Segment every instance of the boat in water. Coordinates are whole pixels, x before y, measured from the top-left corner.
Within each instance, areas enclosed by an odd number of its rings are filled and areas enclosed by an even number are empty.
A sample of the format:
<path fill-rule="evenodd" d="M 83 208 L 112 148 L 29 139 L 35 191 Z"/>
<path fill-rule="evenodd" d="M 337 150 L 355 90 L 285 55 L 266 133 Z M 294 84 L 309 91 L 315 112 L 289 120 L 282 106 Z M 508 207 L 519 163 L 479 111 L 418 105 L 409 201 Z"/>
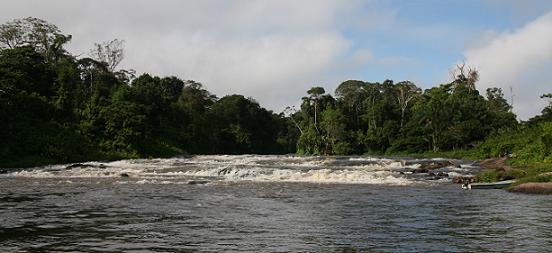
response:
<path fill-rule="evenodd" d="M 500 189 L 505 188 L 509 186 L 515 182 L 515 180 L 504 180 L 506 181 L 502 181 L 490 183 L 473 183 L 465 185 L 462 186 L 463 189 Z"/>

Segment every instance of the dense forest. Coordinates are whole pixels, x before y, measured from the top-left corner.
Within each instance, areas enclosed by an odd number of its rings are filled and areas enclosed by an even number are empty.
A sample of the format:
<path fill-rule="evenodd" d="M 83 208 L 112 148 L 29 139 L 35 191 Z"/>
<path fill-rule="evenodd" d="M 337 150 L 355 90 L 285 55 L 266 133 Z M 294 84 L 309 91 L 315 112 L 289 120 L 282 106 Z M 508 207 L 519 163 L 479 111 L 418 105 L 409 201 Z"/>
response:
<path fill-rule="evenodd" d="M 320 87 L 314 87 L 308 90 L 299 108 L 289 107 L 282 113 L 275 113 L 262 107 L 254 99 L 240 95 L 230 95 L 219 98 L 205 89 L 201 83 L 172 76 L 162 77 L 146 74 L 135 76 L 134 71 L 116 68 L 124 57 L 124 42 L 117 40 L 96 44 L 87 57 L 72 55 L 63 48 L 71 40 L 71 36 L 63 33 L 54 25 L 36 18 L 12 20 L 0 26 L 0 147 L 0 167 L 20 166 L 93 160 L 147 157 L 163 157 L 187 154 L 278 154 L 295 153 L 309 155 L 388 154 L 404 154 L 466 150 L 475 150 L 482 156 L 498 156 L 530 153 L 528 159 L 552 161 L 552 103 L 537 116 L 526 122 L 518 122 L 501 90 L 497 88 L 488 89 L 483 96 L 476 88 L 478 74 L 476 70 L 460 65 L 455 71 L 453 81 L 425 90 L 408 81 L 395 82 L 387 79 L 381 83 L 349 80 L 338 85 L 333 96 Z M 552 99 L 552 94 L 544 94 L 543 99 Z"/>

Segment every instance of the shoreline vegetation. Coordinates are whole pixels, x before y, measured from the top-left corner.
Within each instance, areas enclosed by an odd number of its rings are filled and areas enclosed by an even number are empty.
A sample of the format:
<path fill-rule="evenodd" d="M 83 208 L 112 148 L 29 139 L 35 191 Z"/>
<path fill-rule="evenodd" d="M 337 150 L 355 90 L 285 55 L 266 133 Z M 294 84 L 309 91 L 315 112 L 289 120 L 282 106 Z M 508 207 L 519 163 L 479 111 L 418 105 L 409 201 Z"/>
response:
<path fill-rule="evenodd" d="M 194 154 L 249 154 L 348 155 L 366 155 L 456 158 L 478 160 L 485 169 L 475 179 L 483 183 L 516 178 L 516 182 L 509 190 L 514 192 L 551 193 L 552 185 L 552 101 L 541 114 L 520 123 L 500 88 L 488 88 L 483 96 L 476 88 L 479 72 L 461 64 L 453 72 L 452 81 L 423 90 L 411 81 L 392 81 L 374 82 L 347 80 L 338 85 L 332 96 L 320 85 L 308 89 L 299 108 L 287 107 L 281 114 L 267 110 L 252 98 L 237 94 L 218 97 L 206 90 L 201 83 L 172 76 L 160 77 L 148 74 L 137 75 L 134 70 L 117 68 L 124 57 L 124 41 L 116 39 L 95 44 L 87 56 L 73 55 L 63 48 L 73 37 L 61 32 L 56 25 L 31 17 L 0 24 L 0 149 L 0 168 L 27 167 L 59 163 L 73 163 L 94 160 L 103 161 L 133 158 L 157 158 Z M 542 95 L 541 99 L 552 99 L 551 93 Z"/>

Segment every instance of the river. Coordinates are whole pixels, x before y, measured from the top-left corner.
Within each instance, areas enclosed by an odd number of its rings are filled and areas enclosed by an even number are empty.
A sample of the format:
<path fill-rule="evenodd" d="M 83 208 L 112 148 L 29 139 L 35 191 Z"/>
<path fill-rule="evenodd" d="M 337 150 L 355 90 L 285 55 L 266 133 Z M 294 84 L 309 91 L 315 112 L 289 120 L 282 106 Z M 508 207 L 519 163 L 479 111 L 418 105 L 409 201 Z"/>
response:
<path fill-rule="evenodd" d="M 516 195 L 503 190 L 461 190 L 459 186 L 451 183 L 451 177 L 474 174 L 479 169 L 469 161 L 459 161 L 438 170 L 442 176 L 411 172 L 424 164 L 441 161 L 437 159 L 426 160 L 366 157 L 309 157 L 244 155 L 240 156 L 194 156 L 168 159 L 126 160 L 106 163 L 92 162 L 74 166 L 60 165 L 23 169 L 0 175 L 0 252 L 218 252 L 237 251 L 260 252 L 548 252 L 552 246 L 552 196 Z"/>

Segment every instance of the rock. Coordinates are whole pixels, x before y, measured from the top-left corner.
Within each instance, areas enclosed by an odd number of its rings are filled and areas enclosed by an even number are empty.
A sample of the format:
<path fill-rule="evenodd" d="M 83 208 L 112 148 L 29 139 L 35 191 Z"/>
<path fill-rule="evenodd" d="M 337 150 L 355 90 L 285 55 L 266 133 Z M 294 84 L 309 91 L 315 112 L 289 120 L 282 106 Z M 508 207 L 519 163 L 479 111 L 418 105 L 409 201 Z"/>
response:
<path fill-rule="evenodd" d="M 447 173 L 441 172 L 436 173 L 432 172 L 429 172 L 428 175 L 429 177 L 430 175 L 431 179 L 435 180 L 444 178 L 448 178 L 449 175 Z"/>
<path fill-rule="evenodd" d="M 229 168 L 225 168 L 221 169 L 218 173 L 218 175 L 225 175 L 230 173 L 231 171 L 231 169 Z"/>
<path fill-rule="evenodd" d="M 552 183 L 525 183 L 512 187 L 509 191 L 516 192 L 530 194 L 552 194 Z"/>
<path fill-rule="evenodd" d="M 209 181 L 205 180 L 191 180 L 186 184 L 193 185 L 201 185 L 209 183 Z"/>
<path fill-rule="evenodd" d="M 101 164 L 100 163 L 99 168 L 104 169 L 108 166 L 105 166 L 107 165 Z"/>
<path fill-rule="evenodd" d="M 78 163 L 74 164 L 73 164 L 66 167 L 65 169 L 70 170 L 68 169 L 79 168 L 85 168 L 94 167 L 93 165 Z"/>
<path fill-rule="evenodd" d="M 438 169 L 450 166 L 455 165 L 452 161 L 435 161 L 430 163 L 424 164 L 422 164 L 421 169 L 432 170 Z"/>
<path fill-rule="evenodd" d="M 129 174 L 125 173 L 121 173 L 120 176 L 123 177 L 130 177 Z"/>
<path fill-rule="evenodd" d="M 511 167 L 506 164 L 508 157 L 502 157 L 500 158 L 492 158 L 483 160 L 476 163 L 476 165 L 484 169 L 489 169 L 502 170 L 502 171 L 511 169 Z"/>
<path fill-rule="evenodd" d="M 429 171 L 428 169 L 424 168 L 419 168 L 415 169 L 411 172 L 415 174 L 422 173 L 428 173 Z"/>
<path fill-rule="evenodd" d="M 438 174 L 437 172 L 437 176 L 442 178 L 449 177 L 449 175 L 447 173 L 443 172 L 439 172 Z"/>
<path fill-rule="evenodd" d="M 8 170 L 6 169 L 0 169 L 0 174 L 7 174 L 8 172 Z"/>
<path fill-rule="evenodd" d="M 448 161 L 452 164 L 450 165 L 453 166 L 456 168 L 461 168 L 461 164 L 457 161 L 450 160 Z"/>
<path fill-rule="evenodd" d="M 462 178 L 464 177 L 459 176 L 455 176 L 454 178 L 453 176 L 452 182 L 456 184 L 463 184 L 464 179 Z"/>

